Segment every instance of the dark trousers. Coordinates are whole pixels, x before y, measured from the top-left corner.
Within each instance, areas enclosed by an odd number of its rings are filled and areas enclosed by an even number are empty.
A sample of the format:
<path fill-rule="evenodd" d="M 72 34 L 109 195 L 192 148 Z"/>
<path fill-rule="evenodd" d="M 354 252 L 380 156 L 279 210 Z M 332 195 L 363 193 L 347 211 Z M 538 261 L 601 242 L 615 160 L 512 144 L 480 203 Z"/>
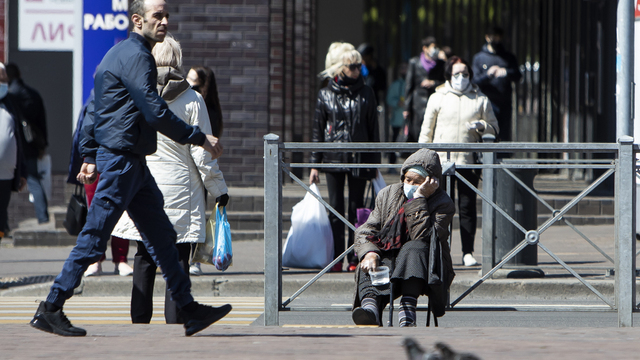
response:
<path fill-rule="evenodd" d="M 397 142 L 401 130 L 404 130 L 404 127 L 392 127 L 392 133 L 390 141 L 395 142 Z M 397 160 L 396 152 L 394 151 L 393 151 L 389 153 L 389 163 L 391 164 L 395 164 Z"/>
<path fill-rule="evenodd" d="M 452 192 L 451 197 L 455 202 L 455 194 L 454 190 L 457 184 L 458 200 L 458 210 L 460 222 L 460 231 L 463 254 L 474 253 L 474 240 L 476 231 L 477 219 L 476 193 L 465 184 L 456 178 L 452 176 Z M 479 177 L 473 169 L 458 169 L 457 172 L 477 188 L 479 181 Z"/>
<path fill-rule="evenodd" d="M 49 221 L 48 202 L 42 182 L 43 176 L 39 171 L 37 165 L 38 158 L 34 157 L 26 157 L 27 173 L 27 181 L 28 189 L 34 200 L 34 206 L 37 218 L 39 223 L 44 223 Z"/>
<path fill-rule="evenodd" d="M 137 242 L 137 252 L 134 258 L 133 284 L 131 302 L 131 315 L 132 323 L 142 323 L 149 324 L 153 314 L 153 293 L 157 267 L 153 259 L 142 242 Z M 165 319 L 167 324 L 182 324 L 184 322 L 179 312 L 179 307 L 177 303 L 171 299 L 171 294 L 168 289 L 165 294 L 165 302 L 164 311 Z M 188 243 L 175 244 L 179 254 L 179 264 L 188 276 L 191 244 Z"/>
<path fill-rule="evenodd" d="M 345 215 L 345 200 L 344 195 L 345 179 L 348 179 L 348 212 L 347 219 L 353 224 L 357 221 L 357 208 L 364 208 L 364 193 L 366 185 L 366 180 L 357 179 L 351 176 L 351 172 L 326 172 L 326 177 L 329 195 L 329 204 L 340 214 Z M 330 211 L 329 215 L 334 241 L 334 257 L 337 257 L 345 251 L 345 224 Z M 354 243 L 354 232 L 349 229 L 348 240 L 348 247 Z M 349 262 L 357 261 L 353 251 L 346 256 Z"/>
<path fill-rule="evenodd" d="M 5 233 L 8 229 L 8 206 L 10 201 L 13 181 L 12 178 L 8 180 L 0 180 L 0 232 Z M 4 236 L 0 235 L 0 239 Z"/>
<path fill-rule="evenodd" d="M 65 262 L 62 271 L 56 278 L 46 301 L 62 307 L 65 301 L 72 296 L 75 288 L 79 286 L 83 275 L 89 265 L 99 261 L 105 252 L 110 235 L 125 209 L 139 231 L 147 250 L 156 264 L 162 268 L 163 276 L 172 294 L 172 298 L 181 308 L 192 302 L 190 279 L 178 261 L 178 251 L 175 246 L 177 235 L 164 210 L 164 198 L 146 164 L 144 157 L 126 152 L 114 152 L 101 147 L 98 151 L 96 159 L 97 171 L 101 174 L 95 195 L 89 209 L 85 225 L 78 237 L 76 245 Z"/>

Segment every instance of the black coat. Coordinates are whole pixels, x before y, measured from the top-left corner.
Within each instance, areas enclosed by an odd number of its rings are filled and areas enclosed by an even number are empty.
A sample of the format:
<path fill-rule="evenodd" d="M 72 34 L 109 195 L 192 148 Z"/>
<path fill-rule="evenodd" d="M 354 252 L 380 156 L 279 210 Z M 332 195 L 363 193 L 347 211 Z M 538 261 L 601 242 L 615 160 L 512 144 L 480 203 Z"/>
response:
<path fill-rule="evenodd" d="M 45 106 L 39 93 L 34 89 L 24 84 L 23 79 L 14 79 L 9 86 L 9 94 L 13 95 L 13 100 L 22 116 L 22 121 L 24 121 L 29 125 L 32 136 L 31 141 L 27 141 L 23 130 L 21 138 L 25 157 L 30 158 L 35 158 L 40 156 L 48 145 L 48 141 Z"/>
<path fill-rule="evenodd" d="M 410 115 L 408 119 L 409 127 L 409 134 L 408 141 L 417 142 L 420 132 L 427 104 L 429 98 L 435 91 L 436 87 L 444 83 L 444 70 L 445 62 L 439 59 L 435 60 L 436 64 L 428 73 L 421 64 L 420 56 L 416 56 L 410 60 L 407 72 L 405 86 L 405 111 L 408 111 Z M 421 86 L 422 81 L 426 79 L 433 80 L 437 83 L 433 87 L 425 88 Z"/>
<path fill-rule="evenodd" d="M 319 91 L 316 106 L 314 121 L 312 127 L 312 142 L 335 142 L 339 143 L 358 142 L 379 142 L 379 135 L 377 106 L 373 89 L 364 84 L 364 79 L 360 76 L 355 84 L 348 86 L 339 85 L 334 79 L 330 80 L 327 86 Z M 310 163 L 347 163 L 352 161 L 352 154 L 348 153 L 323 152 L 312 152 Z M 337 171 L 347 171 L 345 168 Z"/>
<path fill-rule="evenodd" d="M 24 154 L 24 150 L 22 124 L 23 117 L 17 104 L 18 99 L 17 99 L 11 94 L 7 94 L 7 96 L 0 100 L 0 104 L 4 105 L 7 110 L 11 115 L 14 121 L 14 125 L 17 149 L 17 159 L 12 182 L 12 191 L 19 191 L 20 185 L 20 178 L 27 178 L 27 171 Z"/>

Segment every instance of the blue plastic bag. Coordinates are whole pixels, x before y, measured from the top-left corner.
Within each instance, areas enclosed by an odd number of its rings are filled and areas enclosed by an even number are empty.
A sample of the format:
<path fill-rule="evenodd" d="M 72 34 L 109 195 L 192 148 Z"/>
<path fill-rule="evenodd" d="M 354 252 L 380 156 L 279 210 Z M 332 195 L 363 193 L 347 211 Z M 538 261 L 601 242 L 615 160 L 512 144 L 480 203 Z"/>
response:
<path fill-rule="evenodd" d="M 216 216 L 215 245 L 213 257 L 213 263 L 218 270 L 224 271 L 231 265 L 233 253 L 232 252 L 232 244 L 230 226 L 227 218 L 226 207 L 217 207 Z"/>

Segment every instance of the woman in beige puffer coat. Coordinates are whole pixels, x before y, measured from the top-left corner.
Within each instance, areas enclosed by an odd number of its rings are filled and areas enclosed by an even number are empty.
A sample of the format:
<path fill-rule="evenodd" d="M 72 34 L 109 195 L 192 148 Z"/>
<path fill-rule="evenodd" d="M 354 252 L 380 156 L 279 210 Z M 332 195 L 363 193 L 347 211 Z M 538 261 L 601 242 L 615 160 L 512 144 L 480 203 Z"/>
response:
<path fill-rule="evenodd" d="M 436 89 L 435 93 L 429 98 L 419 139 L 419 143 L 467 143 L 480 142 L 484 134 L 491 134 L 496 135 L 499 131 L 498 123 L 489 100 L 471 81 L 473 77 L 472 69 L 466 61 L 453 55 L 447 62 L 445 69 L 446 82 Z M 475 235 L 477 220 L 476 197 L 475 192 L 463 183 L 453 177 L 452 187 L 457 183 L 458 195 L 458 204 L 463 257 L 463 265 L 468 266 L 473 266 L 478 264 L 473 256 Z M 474 152 L 452 152 L 450 160 L 458 165 L 475 163 Z M 479 176 L 473 169 L 457 169 L 458 173 L 476 187 L 479 182 Z M 447 153 L 439 153 L 442 163 L 447 161 Z M 453 191 L 451 197 L 455 199 Z"/>

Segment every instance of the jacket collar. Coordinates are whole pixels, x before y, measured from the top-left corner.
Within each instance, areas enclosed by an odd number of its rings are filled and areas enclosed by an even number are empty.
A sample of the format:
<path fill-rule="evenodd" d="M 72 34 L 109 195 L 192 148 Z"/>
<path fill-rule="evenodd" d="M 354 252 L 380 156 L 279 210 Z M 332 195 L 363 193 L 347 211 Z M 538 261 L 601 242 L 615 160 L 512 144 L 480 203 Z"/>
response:
<path fill-rule="evenodd" d="M 152 50 L 151 44 L 142 36 L 134 32 L 130 32 L 129 37 L 129 38 L 139 42 L 146 48 L 150 51 Z"/>
<path fill-rule="evenodd" d="M 444 81 L 446 82 L 442 85 L 438 86 L 435 91 L 442 93 L 443 95 L 448 93 L 452 93 L 458 96 L 465 95 L 463 94 L 477 93 L 479 89 L 477 85 L 472 83 L 463 91 L 461 92 L 456 90 L 452 88 L 449 81 Z"/>
<path fill-rule="evenodd" d="M 159 66 L 158 70 L 157 89 L 159 94 L 165 101 L 170 102 L 178 97 L 190 88 L 190 85 L 179 70 L 175 68 L 167 66 Z"/>
<path fill-rule="evenodd" d="M 346 93 L 353 94 L 358 92 L 364 85 L 364 81 L 362 76 L 359 76 L 356 83 L 352 85 L 348 86 L 339 85 L 335 79 L 330 79 L 329 88 L 335 93 L 339 94 Z"/>

